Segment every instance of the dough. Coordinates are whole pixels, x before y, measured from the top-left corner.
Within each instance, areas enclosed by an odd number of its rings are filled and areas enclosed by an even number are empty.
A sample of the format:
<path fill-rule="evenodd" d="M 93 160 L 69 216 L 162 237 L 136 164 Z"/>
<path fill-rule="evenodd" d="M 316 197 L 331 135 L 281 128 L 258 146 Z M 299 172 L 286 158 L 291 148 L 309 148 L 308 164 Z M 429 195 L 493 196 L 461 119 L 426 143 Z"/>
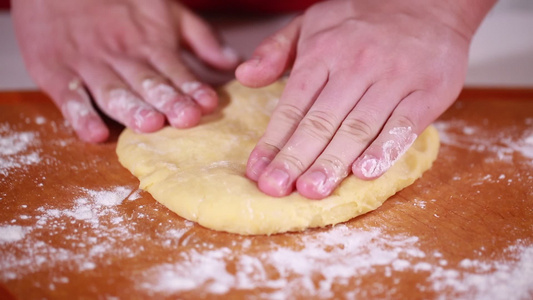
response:
<path fill-rule="evenodd" d="M 439 146 L 438 132 L 432 127 L 428 128 L 386 174 L 373 181 L 363 181 L 349 175 L 329 198 L 321 200 L 309 200 L 295 193 L 282 198 L 270 197 L 259 191 L 255 183 L 244 176 L 248 156 L 265 129 L 270 115 L 276 104 L 284 86 L 282 81 L 260 89 L 249 89 L 233 81 L 220 89 L 220 108 L 212 115 L 206 117 L 198 127 L 183 130 L 167 127 L 155 133 L 139 134 L 127 129 L 121 134 L 117 146 L 118 160 L 140 180 L 140 188 L 146 190 L 158 201 L 182 217 L 212 229 L 242 234 L 269 234 L 301 230 L 343 222 L 377 208 L 388 198 L 403 188 L 411 184 L 427 170 L 436 158 Z"/>

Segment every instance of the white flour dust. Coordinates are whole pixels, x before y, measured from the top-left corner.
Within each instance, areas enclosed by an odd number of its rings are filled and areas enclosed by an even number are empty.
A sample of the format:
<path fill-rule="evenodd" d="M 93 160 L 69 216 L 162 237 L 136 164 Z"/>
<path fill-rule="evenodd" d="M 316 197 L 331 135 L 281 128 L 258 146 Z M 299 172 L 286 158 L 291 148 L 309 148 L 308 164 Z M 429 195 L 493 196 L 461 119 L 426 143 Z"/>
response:
<path fill-rule="evenodd" d="M 202 246 L 182 254 L 184 262 L 157 266 L 145 272 L 142 287 L 146 292 L 172 293 L 202 288 L 213 294 L 225 294 L 231 289 L 247 290 L 251 291 L 260 288 L 274 291 L 265 298 L 283 298 L 302 294 L 317 297 L 332 297 L 330 288 L 335 284 L 346 285 L 352 277 L 366 275 L 381 267 L 388 277 L 396 271 L 403 271 L 406 261 L 427 256 L 416 247 L 417 237 L 397 236 L 383 236 L 378 228 L 367 231 L 358 231 L 350 229 L 344 225 L 338 225 L 329 230 L 304 237 L 299 242 L 298 249 L 274 245 L 257 255 L 248 255 L 249 243 L 232 245 L 232 249 L 228 248 L 211 249 Z M 230 264 L 235 264 L 236 274 L 230 274 L 227 270 Z M 268 268 L 275 269 L 274 275 L 268 273 Z M 318 284 L 313 283 L 315 278 L 322 278 Z M 352 291 L 359 287 L 351 285 Z M 239 254 L 232 254 L 235 250 Z"/>
<path fill-rule="evenodd" d="M 103 190 L 94 190 L 80 189 L 78 198 L 74 199 L 71 206 L 63 208 L 51 207 L 45 204 L 37 209 L 38 214 L 32 219 L 26 215 L 22 214 L 12 220 L 10 224 L 0 224 L 0 259 L 0 280 L 6 281 L 21 278 L 27 274 L 49 269 L 56 265 L 63 264 L 68 268 L 79 272 L 95 268 L 96 262 L 106 254 L 112 253 L 125 257 L 131 257 L 137 255 L 140 250 L 122 245 L 125 240 L 139 238 L 134 226 L 136 222 L 127 220 L 124 215 L 117 209 L 124 200 L 132 201 L 139 198 L 139 193 L 128 188 L 119 186 L 111 189 Z M 60 237 L 64 244 L 60 247 L 52 247 L 48 239 L 53 236 Z M 78 228 L 67 234 L 67 228 Z M 27 225 L 18 225 L 19 222 Z"/>
<path fill-rule="evenodd" d="M 470 125 L 463 121 L 439 121 L 434 124 L 438 130 L 441 141 L 444 144 L 479 152 L 487 152 L 493 154 L 499 161 L 512 162 L 514 153 L 530 159 L 533 166 L 533 123 L 532 119 L 525 119 L 525 124 L 528 125 L 528 129 L 524 130 L 519 138 L 513 138 L 511 132 L 514 127 L 504 127 L 496 133 L 484 129 L 477 125 Z"/>
<path fill-rule="evenodd" d="M 421 250 L 421 242 L 417 236 L 386 234 L 382 228 L 355 230 L 341 224 L 329 229 L 293 236 L 297 247 L 271 243 L 257 252 L 250 238 L 241 237 L 230 246 L 219 248 L 207 242 L 197 244 L 187 250 L 177 249 L 167 263 L 151 266 L 132 277 L 138 294 L 159 298 L 175 293 L 194 291 L 222 296 L 231 290 L 255 291 L 260 290 L 259 299 L 286 299 L 297 294 L 317 298 L 331 298 L 333 286 L 349 286 L 351 291 L 345 294 L 345 298 L 370 298 L 364 277 L 377 274 L 390 279 L 395 285 L 400 284 L 405 272 L 421 273 L 426 280 L 412 287 L 420 291 L 431 291 L 447 294 L 446 298 L 463 299 L 528 299 L 533 295 L 533 245 L 531 240 L 519 240 L 510 244 L 501 256 L 489 258 L 478 253 L 452 264 L 445 254 L 440 252 L 427 253 Z M 161 247 L 172 249 L 193 225 L 188 221 L 183 228 L 176 228 L 171 219 L 152 240 L 136 228 L 138 219 L 152 220 L 151 212 L 140 205 L 138 211 L 128 214 L 121 210 L 122 202 L 140 199 L 139 190 L 118 186 L 112 188 L 97 190 L 79 188 L 72 201 L 64 206 L 50 206 L 45 200 L 36 212 L 22 212 L 6 223 L 0 223 L 0 281 L 21 280 L 26 275 L 48 270 L 56 266 L 75 272 L 86 272 L 106 264 L 105 258 L 111 256 L 129 258 L 143 255 L 143 249 L 134 246 L 132 241 L 140 240 L 144 243 L 160 243 Z M 482 128 L 458 122 L 438 122 L 442 144 L 483 152 L 488 151 L 496 159 L 512 162 L 514 154 L 533 159 L 533 127 L 518 139 L 512 139 L 504 131 L 496 136 L 485 136 Z M 15 168 L 21 168 L 41 163 L 39 132 L 15 132 L 6 124 L 0 124 L 0 175 L 6 176 Z M 507 173 L 480 175 L 479 184 L 518 180 Z M 51 277 L 50 290 L 70 281 L 66 276 Z M 394 297 L 395 289 L 386 290 L 384 285 L 375 285 L 376 294 Z M 425 210 L 434 200 L 415 199 L 412 205 Z M 31 122 L 45 124 L 45 118 L 38 118 Z M 59 238 L 62 243 L 51 243 L 50 238 Z M 20 202 L 20 208 L 27 208 L 26 204 Z"/>
<path fill-rule="evenodd" d="M 459 264 L 459 270 L 454 270 L 443 268 L 436 268 L 431 273 L 430 279 L 432 283 L 433 290 L 438 291 L 451 290 L 455 299 L 493 299 L 497 300 L 518 299 L 530 299 L 533 294 L 533 246 L 519 240 L 504 250 L 506 258 L 502 260 L 470 259 L 463 259 Z M 441 296 L 439 299 L 449 299 L 450 297 Z"/>
<path fill-rule="evenodd" d="M 134 201 L 139 198 L 139 191 L 120 186 L 103 190 L 80 189 L 74 201 L 66 207 L 41 206 L 35 218 L 20 214 L 8 224 L 0 224 L 0 272 L 0 280 L 5 281 L 20 279 L 26 275 L 58 267 L 75 272 L 86 272 L 107 264 L 105 258 L 109 256 L 131 258 L 143 255 L 143 247 L 136 247 L 134 242 L 142 239 L 142 243 L 159 243 L 159 247 L 175 250 L 166 263 L 151 265 L 131 278 L 138 293 L 155 298 L 188 291 L 197 291 L 221 296 L 234 289 L 252 293 L 260 289 L 259 299 L 284 299 L 299 295 L 317 298 L 333 297 L 332 288 L 336 286 L 350 286 L 345 298 L 370 297 L 365 276 L 376 275 L 391 279 L 394 285 L 402 283 L 402 272 L 422 273 L 424 280 L 415 287 L 420 291 L 446 292 L 458 299 L 485 299 L 488 294 L 491 299 L 519 299 L 533 293 L 533 244 L 529 241 L 517 241 L 508 247 L 502 257 L 495 259 L 481 259 L 482 255 L 466 258 L 454 265 L 448 262 L 446 255 L 439 252 L 427 253 L 421 250 L 419 238 L 408 234 L 390 235 L 380 228 L 352 229 L 345 225 L 338 225 L 326 230 L 314 231 L 292 237 L 295 243 L 291 247 L 275 243 L 266 244 L 259 252 L 253 245 L 253 239 L 238 236 L 228 247 L 218 247 L 208 242 L 194 243 L 192 247 L 182 249 L 176 248 L 176 241 L 181 240 L 184 247 L 190 243 L 184 235 L 193 225 L 189 221 L 181 228 L 175 228 L 175 223 L 159 224 L 159 228 L 165 228 L 154 238 L 147 237 L 135 227 L 139 219 L 152 220 L 151 211 L 140 205 L 137 214 L 128 215 L 121 211 L 123 201 Z M 376 285 L 372 292 L 394 298 L 395 290 Z M 53 277 L 49 289 L 68 282 L 68 277 Z M 51 246 L 50 237 L 59 237 L 64 242 L 59 246 Z M 424 208 L 427 202 L 418 199 L 415 205 Z M 23 203 L 20 208 L 28 208 Z"/>
<path fill-rule="evenodd" d="M 0 226 L 0 244 L 4 243 L 13 242 L 19 241 L 25 237 L 26 229 L 20 226 L 12 225 L 8 225 L 4 226 Z"/>
<path fill-rule="evenodd" d="M 361 278 L 367 275 L 376 274 L 391 278 L 396 285 L 403 279 L 402 272 L 414 272 L 423 274 L 427 279 L 426 285 L 418 284 L 416 288 L 421 291 L 432 290 L 437 292 L 450 291 L 456 299 L 483 299 L 490 295 L 492 299 L 519 299 L 533 292 L 533 245 L 522 245 L 520 241 L 506 249 L 509 255 L 506 260 L 486 261 L 473 258 L 463 260 L 458 266 L 451 266 L 442 254 L 438 252 L 426 254 L 418 246 L 419 238 L 405 235 L 393 236 L 385 234 L 377 227 L 364 231 L 351 229 L 344 225 L 338 225 L 326 231 L 303 237 L 296 248 L 274 245 L 257 255 L 246 255 L 251 243 L 234 244 L 231 248 L 212 249 L 205 245 L 200 245 L 189 251 L 180 254 L 184 261 L 164 264 L 148 269 L 140 280 L 140 288 L 150 295 L 169 294 L 193 290 L 199 290 L 221 295 L 225 294 L 232 289 L 252 291 L 259 289 L 266 290 L 259 298 L 270 299 L 285 299 L 300 295 L 318 298 L 329 298 L 333 296 L 331 289 L 334 285 L 349 286 L 351 291 L 344 296 L 348 298 L 354 295 L 360 297 L 368 290 Z M 393 297 L 394 290 L 387 291 L 384 288 L 375 292 Z M 230 266 L 235 266 L 235 274 L 229 273 Z"/>
<path fill-rule="evenodd" d="M 8 124 L 0 124 L 0 175 L 8 176 L 11 169 L 17 169 L 40 163 L 42 159 L 40 155 L 41 150 L 39 149 L 40 143 L 37 132 L 26 131 L 22 132 L 16 132 L 12 130 Z"/>

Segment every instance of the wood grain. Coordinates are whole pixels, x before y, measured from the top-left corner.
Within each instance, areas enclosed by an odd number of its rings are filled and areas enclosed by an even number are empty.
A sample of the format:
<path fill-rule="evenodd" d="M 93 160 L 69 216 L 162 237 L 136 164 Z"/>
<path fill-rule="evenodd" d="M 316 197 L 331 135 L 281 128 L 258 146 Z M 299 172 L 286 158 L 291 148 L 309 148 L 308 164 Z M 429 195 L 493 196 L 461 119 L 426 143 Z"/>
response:
<path fill-rule="evenodd" d="M 533 298 L 533 279 L 522 279 L 522 285 L 510 285 L 533 266 L 532 258 L 523 255 L 533 247 L 533 158 L 531 152 L 533 140 L 533 90 L 501 90 L 477 89 L 463 91 L 458 101 L 436 123 L 443 139 L 439 156 L 433 167 L 411 186 L 396 194 L 377 210 L 335 227 L 279 235 L 246 237 L 212 231 L 183 220 L 153 200 L 149 194 L 137 190 L 138 181 L 118 163 L 114 150 L 121 127 L 111 122 L 112 138 L 108 143 L 96 145 L 79 142 L 49 98 L 38 92 L 0 93 L 0 148 L 0 203 L 0 229 L 20 229 L 18 236 L 0 238 L 0 299 L 139 298 L 179 298 L 183 299 L 218 298 L 390 298 L 398 299 L 481 298 L 492 292 L 495 278 L 508 285 L 509 299 Z M 281 265 L 292 266 L 284 271 L 269 259 L 282 250 L 296 257 L 302 252 L 301 267 L 282 260 Z M 13 143 L 24 134 L 32 139 L 13 155 L 4 151 L 16 144 L 2 145 L 2 141 Z M 345 262 L 354 264 L 354 269 L 333 276 L 325 270 L 328 265 L 340 267 Z M 368 237 L 370 232 L 378 234 L 363 244 L 355 244 L 359 236 Z M 485 270 L 469 268 L 468 262 L 485 263 Z M 242 270 L 245 257 L 260 265 L 249 264 L 250 270 Z M 177 275 L 183 268 L 190 276 L 187 282 Z M 468 284 L 468 279 L 476 275 L 481 282 Z M 383 252 L 384 263 L 379 263 L 377 251 Z M 24 156 L 38 158 L 33 163 L 23 160 Z M 117 203 L 111 205 L 101 197 L 106 196 Z M 326 237 L 340 237 L 344 240 L 332 241 Z M 311 250 L 321 252 L 323 256 L 313 256 Z M 206 267 L 222 263 L 222 269 Z M 19 164 L 9 168 L 6 162 Z M 386 261 L 394 252 L 398 256 Z M 367 264 L 357 260 L 358 254 Z M 324 250 L 319 247 L 323 238 Z"/>

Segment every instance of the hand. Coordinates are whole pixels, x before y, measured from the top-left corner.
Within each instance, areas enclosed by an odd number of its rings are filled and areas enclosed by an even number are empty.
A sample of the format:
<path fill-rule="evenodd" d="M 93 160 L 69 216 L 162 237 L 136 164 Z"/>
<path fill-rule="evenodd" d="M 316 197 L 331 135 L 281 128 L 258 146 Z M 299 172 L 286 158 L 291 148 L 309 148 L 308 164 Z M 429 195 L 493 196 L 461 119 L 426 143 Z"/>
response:
<path fill-rule="evenodd" d="M 44 1 L 14 0 L 13 13 L 16 30 L 22 53 L 30 73 L 40 87 L 49 94 L 81 139 L 90 142 L 100 142 L 107 139 L 109 131 L 93 106 L 89 92 L 98 108 L 113 119 L 138 132 L 150 132 L 160 129 L 167 119 L 172 126 L 180 128 L 194 126 L 199 122 L 201 115 L 213 111 L 217 104 L 217 96 L 213 89 L 195 78 L 180 59 L 179 52 L 182 47 L 186 47 L 207 64 L 220 69 L 233 69 L 238 62 L 237 54 L 221 45 L 207 24 L 175 1 L 163 0 L 146 1 L 142 0 L 82 0 L 72 1 L 52 0 Z"/>
<path fill-rule="evenodd" d="M 256 50 L 252 58 L 237 68 L 236 77 L 247 86 L 264 86 L 279 78 L 288 67 L 293 66 L 286 86 L 266 131 L 249 157 L 246 176 L 258 182 L 258 187 L 267 194 L 274 196 L 284 196 L 296 189 L 305 197 L 319 199 L 328 196 L 342 180 L 352 172 L 357 177 L 368 180 L 381 176 L 408 148 L 425 128 L 450 106 L 460 91 L 464 82 L 469 44 L 472 36 L 483 16 L 493 3 L 486 4 L 478 15 L 467 16 L 473 8 L 467 7 L 464 14 L 459 14 L 457 4 L 453 5 L 439 1 L 408 1 L 339 0 L 320 3 L 312 7 L 286 27 L 262 43 Z"/>

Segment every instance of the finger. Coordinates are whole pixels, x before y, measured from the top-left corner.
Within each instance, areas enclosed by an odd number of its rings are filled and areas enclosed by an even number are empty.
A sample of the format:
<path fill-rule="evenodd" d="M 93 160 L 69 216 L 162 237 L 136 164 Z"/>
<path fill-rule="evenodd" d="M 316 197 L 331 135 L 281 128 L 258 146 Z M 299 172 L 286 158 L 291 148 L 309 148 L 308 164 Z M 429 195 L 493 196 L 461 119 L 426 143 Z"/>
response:
<path fill-rule="evenodd" d="M 340 76 L 330 79 L 294 132 L 259 178 L 258 183 L 261 190 L 268 194 L 276 194 L 283 195 L 293 192 L 291 188 L 298 177 L 311 165 L 327 146 L 342 122 L 358 101 L 367 88 L 369 83 L 363 80 L 354 81 L 345 76 Z M 274 177 L 280 172 L 275 170 L 282 170 L 286 172 L 287 182 L 282 183 Z M 350 88 L 346 88 L 349 84 Z"/>
<path fill-rule="evenodd" d="M 108 66 L 102 63 L 90 62 L 82 62 L 80 65 L 80 74 L 85 82 L 98 105 L 105 113 L 115 120 L 128 127 L 138 132 L 153 132 L 163 127 L 164 123 L 164 116 L 151 106 L 142 100 L 137 94 L 133 92 L 123 80 Z"/>
<path fill-rule="evenodd" d="M 408 149 L 416 139 L 418 134 L 434 120 L 442 111 L 428 111 L 428 102 L 436 103 L 427 92 L 419 91 L 415 91 L 403 99 L 388 120 L 380 134 L 355 162 L 352 167 L 352 172 L 359 178 L 368 180 L 377 178 L 387 171 Z"/>
<path fill-rule="evenodd" d="M 66 120 L 69 122 L 76 133 L 82 140 L 92 143 L 104 142 L 109 136 L 109 130 L 96 111 L 92 104 L 89 96 L 77 74 L 64 67 L 53 64 L 46 70 L 49 76 L 43 76 L 40 84 L 45 91 L 51 96 L 56 105 L 61 111 Z"/>
<path fill-rule="evenodd" d="M 209 86 L 198 81 L 191 73 L 180 59 L 177 54 L 172 51 L 161 49 L 149 54 L 150 61 L 155 68 L 163 74 L 177 87 L 184 93 L 193 98 L 200 107 L 203 114 L 211 113 L 217 107 L 218 101 L 218 97 L 215 91 Z"/>
<path fill-rule="evenodd" d="M 235 68 L 240 60 L 239 55 L 231 48 L 227 46 L 222 46 L 219 39 L 209 24 L 187 9 L 181 6 L 178 20 L 180 21 L 179 29 L 184 42 L 201 60 L 214 67 L 227 70 Z"/>
<path fill-rule="evenodd" d="M 186 128 L 191 127 L 199 123 L 202 114 L 201 109 L 191 97 L 180 92 L 164 77 L 146 64 L 141 62 L 128 59 L 114 58 L 113 63 L 114 67 L 127 82 L 137 94 L 141 95 L 145 100 L 159 111 L 165 114 L 170 124 L 177 128 Z"/>
<path fill-rule="evenodd" d="M 295 57 L 297 44 L 301 25 L 301 17 L 297 17 L 286 26 L 262 42 L 256 49 L 253 54 L 251 59 L 245 62 L 238 67 L 236 71 L 236 78 L 244 85 L 252 87 L 258 87 L 265 86 L 272 83 L 280 77 L 289 67 L 292 63 Z"/>
<path fill-rule="evenodd" d="M 279 103 L 272 115 L 264 135 L 260 140 L 252 152 L 248 161 L 247 168 L 247 176 L 253 180 L 258 180 L 265 169 L 287 142 L 309 109 L 326 82 L 328 74 L 325 68 L 318 65 L 311 66 L 306 65 L 293 71 L 282 95 Z M 271 170 L 267 180 L 260 180 L 258 183 L 261 190 L 268 194 L 280 196 L 290 189 L 290 184 L 286 168 L 285 168 Z M 270 191 L 269 185 L 278 186 L 283 186 L 280 192 Z M 307 76 L 309 72 L 314 76 Z M 268 183 L 272 181 L 277 183 Z"/>
<path fill-rule="evenodd" d="M 351 167 L 356 158 L 364 151 L 376 137 L 396 106 L 399 100 L 403 98 L 405 94 L 404 84 L 385 81 L 381 81 L 372 85 L 364 94 L 357 104 L 345 118 L 329 144 L 307 171 L 297 179 L 296 187 L 299 193 L 308 198 L 315 199 L 321 199 L 329 195 L 351 171 Z"/>

